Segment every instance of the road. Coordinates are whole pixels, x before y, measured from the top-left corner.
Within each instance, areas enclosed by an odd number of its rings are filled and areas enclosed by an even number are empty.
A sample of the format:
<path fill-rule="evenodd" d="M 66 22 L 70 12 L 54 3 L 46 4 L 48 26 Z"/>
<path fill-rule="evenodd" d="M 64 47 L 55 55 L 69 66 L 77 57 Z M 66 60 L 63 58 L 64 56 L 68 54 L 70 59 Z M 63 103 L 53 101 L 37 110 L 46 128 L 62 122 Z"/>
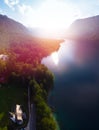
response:
<path fill-rule="evenodd" d="M 30 120 L 29 127 L 30 129 L 28 130 L 36 130 L 36 120 L 35 109 L 35 105 L 33 104 L 31 104 L 31 111 Z"/>
<path fill-rule="evenodd" d="M 30 86 L 28 86 L 28 102 L 29 116 L 29 120 L 26 128 L 24 129 L 27 130 L 36 130 L 36 118 L 35 105 L 30 103 Z"/>

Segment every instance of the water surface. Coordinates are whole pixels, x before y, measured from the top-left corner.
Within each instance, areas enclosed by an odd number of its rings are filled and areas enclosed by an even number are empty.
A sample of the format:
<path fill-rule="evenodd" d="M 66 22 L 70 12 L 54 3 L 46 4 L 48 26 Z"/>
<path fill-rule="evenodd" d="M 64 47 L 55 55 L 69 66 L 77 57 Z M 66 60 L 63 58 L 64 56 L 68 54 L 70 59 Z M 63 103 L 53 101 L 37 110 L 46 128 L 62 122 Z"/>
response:
<path fill-rule="evenodd" d="M 99 129 L 99 89 L 96 70 L 93 68 L 96 68 L 93 63 L 95 60 L 91 62 L 85 63 L 91 58 L 87 57 L 87 61 L 85 55 L 85 59 L 83 55 L 90 50 L 90 48 L 85 51 L 81 48 L 79 49 L 78 47 L 75 42 L 71 41 L 64 41 L 66 42 L 62 43 L 58 52 L 59 58 L 59 64 L 56 66 L 52 60 L 51 56 L 44 58 L 42 62 L 52 71 L 54 72 L 55 76 L 55 85 L 50 97 L 50 101 L 51 103 L 55 108 L 55 109 L 61 130 L 95 130 Z M 78 56 L 76 52 L 78 48 L 80 52 Z M 79 58 L 80 54 L 81 56 L 79 61 Z"/>

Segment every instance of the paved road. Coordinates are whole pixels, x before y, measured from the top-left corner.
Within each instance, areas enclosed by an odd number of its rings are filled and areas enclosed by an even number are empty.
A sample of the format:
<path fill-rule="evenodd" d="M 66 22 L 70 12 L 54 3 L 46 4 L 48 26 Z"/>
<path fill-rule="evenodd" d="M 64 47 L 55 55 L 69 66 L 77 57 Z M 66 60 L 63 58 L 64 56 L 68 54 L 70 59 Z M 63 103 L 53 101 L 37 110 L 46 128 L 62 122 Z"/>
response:
<path fill-rule="evenodd" d="M 27 130 L 36 130 L 36 118 L 35 109 L 35 105 L 33 104 L 30 105 L 30 87 L 28 85 L 28 102 L 29 116 L 29 120 L 26 128 L 24 129 Z"/>
<path fill-rule="evenodd" d="M 31 104 L 31 110 L 30 121 L 29 126 L 30 124 L 29 128 L 31 128 L 28 130 L 36 130 L 36 120 L 35 109 L 35 105 L 33 104 Z"/>

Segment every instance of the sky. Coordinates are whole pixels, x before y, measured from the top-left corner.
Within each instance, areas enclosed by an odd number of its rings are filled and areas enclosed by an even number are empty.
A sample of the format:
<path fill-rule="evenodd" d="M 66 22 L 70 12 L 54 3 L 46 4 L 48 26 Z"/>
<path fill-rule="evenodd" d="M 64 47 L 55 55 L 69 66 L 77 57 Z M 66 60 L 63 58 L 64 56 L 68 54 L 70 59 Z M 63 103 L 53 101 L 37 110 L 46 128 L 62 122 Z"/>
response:
<path fill-rule="evenodd" d="M 65 28 L 68 28 L 72 22 L 76 20 L 76 19 L 88 17 L 98 15 L 99 13 L 99 0 L 0 0 L 0 14 L 4 14 L 13 19 L 20 22 L 26 26 L 34 28 L 41 28 L 47 30 L 57 30 Z"/>

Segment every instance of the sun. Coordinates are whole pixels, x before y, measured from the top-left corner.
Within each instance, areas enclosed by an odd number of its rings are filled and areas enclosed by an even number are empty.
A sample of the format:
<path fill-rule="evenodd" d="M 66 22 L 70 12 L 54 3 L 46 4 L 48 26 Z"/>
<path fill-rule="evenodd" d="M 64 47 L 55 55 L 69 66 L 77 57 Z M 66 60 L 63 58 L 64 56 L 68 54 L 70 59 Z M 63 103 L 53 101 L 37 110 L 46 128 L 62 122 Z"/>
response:
<path fill-rule="evenodd" d="M 30 24 L 30 26 L 42 29 L 43 31 L 44 29 L 44 32 L 52 34 L 54 34 L 63 29 L 65 29 L 69 27 L 69 25 L 73 22 L 74 18 L 75 20 L 73 12 L 71 10 L 72 6 L 71 8 L 71 5 L 67 4 L 62 1 L 54 0 L 47 0 L 44 2 L 35 10 L 34 11 L 32 19 L 31 20 L 31 16 L 29 19 L 27 19 L 29 24 Z M 30 16 L 32 15 L 28 15 Z"/>
<path fill-rule="evenodd" d="M 52 59 L 55 65 L 58 65 L 59 61 L 58 53 L 56 52 L 55 52 L 51 54 Z"/>
<path fill-rule="evenodd" d="M 48 31 L 52 31 L 50 30 L 55 31 L 56 29 L 56 31 L 61 29 L 65 27 L 68 27 L 72 20 L 71 11 L 70 11 L 68 6 L 66 4 L 64 7 L 64 3 L 60 2 L 58 2 L 54 0 L 53 3 L 49 0 L 43 4 L 39 10 L 38 14 L 38 18 L 40 22 L 38 22 L 38 26 Z M 66 10 L 67 8 L 67 12 Z"/>

